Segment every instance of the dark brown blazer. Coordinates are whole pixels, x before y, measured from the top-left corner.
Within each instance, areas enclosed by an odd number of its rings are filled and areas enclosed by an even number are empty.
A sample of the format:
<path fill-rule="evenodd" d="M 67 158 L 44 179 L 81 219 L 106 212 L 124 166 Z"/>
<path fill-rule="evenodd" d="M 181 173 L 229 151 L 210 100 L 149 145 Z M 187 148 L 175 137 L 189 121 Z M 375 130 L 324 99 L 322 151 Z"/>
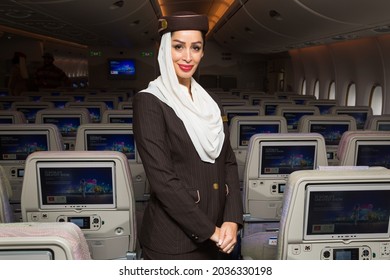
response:
<path fill-rule="evenodd" d="M 220 155 L 213 164 L 201 161 L 182 122 L 171 108 L 150 93 L 140 92 L 134 97 L 133 104 L 134 116 L 133 127 L 137 148 L 143 164 L 151 189 L 150 200 L 144 214 L 139 238 L 141 245 L 158 252 L 168 254 L 179 254 L 192 251 L 209 239 L 214 232 L 216 226 L 221 226 L 224 221 L 235 222 L 241 226 L 243 217 L 242 198 L 240 191 L 236 160 L 229 141 L 228 123 L 224 122 L 225 139 Z"/>

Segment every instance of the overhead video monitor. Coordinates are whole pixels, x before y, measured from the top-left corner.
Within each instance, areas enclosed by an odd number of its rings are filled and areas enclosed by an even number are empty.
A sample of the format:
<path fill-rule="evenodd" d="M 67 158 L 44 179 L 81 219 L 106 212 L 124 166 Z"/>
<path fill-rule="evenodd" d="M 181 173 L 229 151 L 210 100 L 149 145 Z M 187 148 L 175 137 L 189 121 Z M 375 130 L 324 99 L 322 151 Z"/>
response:
<path fill-rule="evenodd" d="M 279 133 L 280 131 L 280 123 L 278 122 L 260 123 L 257 121 L 251 121 L 247 120 L 249 121 L 239 121 L 238 124 L 238 131 L 239 135 L 238 136 L 239 142 L 238 144 L 239 148 L 243 148 L 248 146 L 250 138 L 255 134 L 264 133 Z"/>
<path fill-rule="evenodd" d="M 259 166 L 259 176 L 264 178 L 269 177 L 271 178 L 276 177 L 285 177 L 295 171 L 302 170 L 312 170 L 317 168 L 316 163 L 317 145 L 316 141 L 273 141 L 271 142 L 265 141 L 260 142 L 259 157 L 260 161 Z"/>
<path fill-rule="evenodd" d="M 306 188 L 304 240 L 344 240 L 370 238 L 389 238 L 390 192 L 390 184 L 372 183 L 362 184 L 350 183 L 352 184 L 310 185 Z"/>
<path fill-rule="evenodd" d="M 355 165 L 358 166 L 371 166 L 369 167 L 380 166 L 390 168 L 390 141 L 357 141 L 356 146 L 356 156 Z"/>
<path fill-rule="evenodd" d="M 126 58 L 128 59 L 120 58 L 110 58 L 112 59 L 108 59 L 108 75 L 109 79 L 135 79 L 136 77 L 136 63 L 135 59 Z"/>
<path fill-rule="evenodd" d="M 40 209 L 89 209 L 116 208 L 115 164 L 112 161 L 100 162 L 89 161 L 87 162 L 37 162 L 38 188 L 40 200 Z"/>
<path fill-rule="evenodd" d="M 87 129 L 84 134 L 85 136 L 85 140 L 86 150 L 93 151 L 118 151 L 124 153 L 129 161 L 136 161 L 136 147 L 135 142 L 134 135 L 131 131 L 127 130 L 108 130 L 104 129 L 100 130 Z"/>
<path fill-rule="evenodd" d="M 14 131 L 1 131 L 0 136 L 0 161 L 25 161 L 29 154 L 38 151 L 49 151 L 49 132 L 44 130 L 40 131 Z"/>

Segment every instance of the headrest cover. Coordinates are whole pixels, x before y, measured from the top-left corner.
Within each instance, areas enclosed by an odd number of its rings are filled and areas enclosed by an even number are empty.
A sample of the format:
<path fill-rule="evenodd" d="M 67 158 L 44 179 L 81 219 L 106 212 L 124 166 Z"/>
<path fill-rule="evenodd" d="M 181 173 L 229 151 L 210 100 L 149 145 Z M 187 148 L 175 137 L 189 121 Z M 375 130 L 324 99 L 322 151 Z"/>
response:
<path fill-rule="evenodd" d="M 182 30 L 198 30 L 206 34 L 209 28 L 208 23 L 208 19 L 206 15 L 202 15 L 191 12 L 179 12 L 168 16 L 164 16 L 159 19 L 158 26 L 158 31 L 161 37 L 164 33 L 171 32 Z"/>

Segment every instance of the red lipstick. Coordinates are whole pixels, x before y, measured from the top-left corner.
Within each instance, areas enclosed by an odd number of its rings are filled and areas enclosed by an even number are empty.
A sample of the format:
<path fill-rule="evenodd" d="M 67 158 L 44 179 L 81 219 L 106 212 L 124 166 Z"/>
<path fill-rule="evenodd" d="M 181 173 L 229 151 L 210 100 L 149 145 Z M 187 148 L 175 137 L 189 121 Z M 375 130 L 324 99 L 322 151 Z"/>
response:
<path fill-rule="evenodd" d="M 193 69 L 193 65 L 191 65 L 179 64 L 179 68 L 183 71 L 185 72 L 189 72 Z"/>

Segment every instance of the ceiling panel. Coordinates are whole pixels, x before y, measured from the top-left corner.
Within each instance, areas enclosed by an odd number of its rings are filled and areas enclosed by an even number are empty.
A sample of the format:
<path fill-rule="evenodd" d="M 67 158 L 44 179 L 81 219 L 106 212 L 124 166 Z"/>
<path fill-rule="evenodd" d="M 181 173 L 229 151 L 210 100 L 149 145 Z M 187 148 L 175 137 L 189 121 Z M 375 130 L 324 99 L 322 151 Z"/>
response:
<path fill-rule="evenodd" d="M 378 25 L 389 21 L 390 0 L 345 0 L 335 1 L 313 0 L 293 0 L 318 16 L 322 16 L 337 21 L 351 24 L 372 25 Z"/>
<path fill-rule="evenodd" d="M 213 39 L 223 47 L 233 51 L 248 53 L 258 52 L 263 53 L 275 52 L 319 44 L 323 44 L 340 40 L 349 40 L 362 37 L 390 33 L 390 0 L 385 0 L 237 0 L 233 6 L 207 39 Z M 150 46 L 150 41 L 158 41 L 157 26 L 157 18 L 161 13 L 157 0 L 1 0 L 0 5 L 0 31 L 5 30 L 4 26 L 11 28 L 23 30 L 80 44 L 94 46 L 114 46 L 123 47 Z M 163 8 L 168 14 L 182 10 L 211 15 L 214 11 L 213 4 L 224 4 L 226 0 L 160 0 Z"/>

